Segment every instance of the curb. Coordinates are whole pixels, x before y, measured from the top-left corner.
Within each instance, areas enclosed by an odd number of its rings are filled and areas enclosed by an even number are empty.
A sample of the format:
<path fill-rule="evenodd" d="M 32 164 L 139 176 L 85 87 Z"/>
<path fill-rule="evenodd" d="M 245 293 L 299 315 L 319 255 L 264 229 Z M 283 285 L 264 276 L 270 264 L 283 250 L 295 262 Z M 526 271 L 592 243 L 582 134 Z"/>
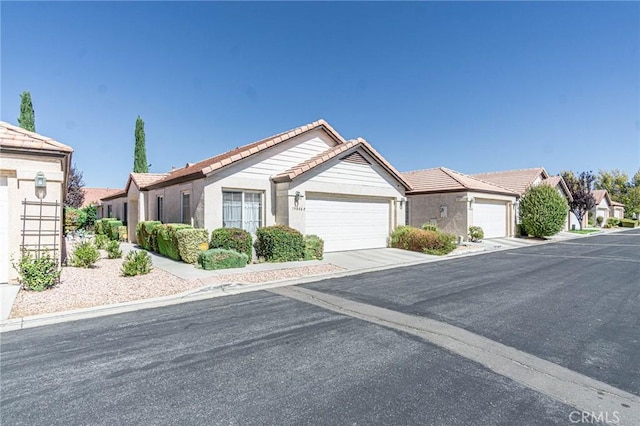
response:
<path fill-rule="evenodd" d="M 275 288 L 309 283 L 405 267 L 491 253 L 496 252 L 531 247 L 531 244 L 517 247 L 481 248 L 455 255 L 447 255 L 440 257 L 432 257 L 421 260 L 390 265 L 329 273 L 305 277 L 271 281 L 252 284 L 230 283 L 202 287 L 173 295 L 72 310 L 10 319 L 0 321 L 0 333 L 55 324 L 124 313 L 145 309 L 150 309 L 184 303 Z M 568 240 L 604 234 L 604 230 L 597 233 L 585 234 L 577 234 Z M 541 241 L 537 244 L 561 243 L 564 239 L 560 241 L 552 240 Z"/>

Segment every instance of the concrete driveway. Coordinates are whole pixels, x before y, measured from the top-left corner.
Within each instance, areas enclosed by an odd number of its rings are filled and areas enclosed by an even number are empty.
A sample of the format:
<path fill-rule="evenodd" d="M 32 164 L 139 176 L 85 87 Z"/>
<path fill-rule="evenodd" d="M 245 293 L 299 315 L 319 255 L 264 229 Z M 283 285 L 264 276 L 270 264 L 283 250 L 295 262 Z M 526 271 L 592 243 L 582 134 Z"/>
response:
<path fill-rule="evenodd" d="M 375 268 L 381 268 L 406 265 L 427 262 L 437 257 L 425 254 L 392 248 L 379 248 L 377 249 L 370 249 L 325 253 L 323 261 L 350 270 L 355 270 Z"/>

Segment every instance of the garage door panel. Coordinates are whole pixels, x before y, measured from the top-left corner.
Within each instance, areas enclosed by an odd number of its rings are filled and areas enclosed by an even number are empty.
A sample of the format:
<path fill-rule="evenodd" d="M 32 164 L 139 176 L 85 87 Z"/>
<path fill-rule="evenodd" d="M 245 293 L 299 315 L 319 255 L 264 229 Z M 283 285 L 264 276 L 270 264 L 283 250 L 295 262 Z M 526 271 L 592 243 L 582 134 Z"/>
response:
<path fill-rule="evenodd" d="M 475 200 L 477 201 L 473 205 L 473 222 L 474 226 L 478 226 L 483 229 L 485 238 L 490 238 L 507 237 L 507 207 L 505 203 Z"/>
<path fill-rule="evenodd" d="M 337 197 L 333 196 L 307 196 L 305 209 L 306 217 L 306 224 L 305 228 L 306 234 L 316 234 L 325 241 L 325 252 L 370 248 L 378 248 L 386 246 L 389 229 L 389 202 L 385 200 Z"/>

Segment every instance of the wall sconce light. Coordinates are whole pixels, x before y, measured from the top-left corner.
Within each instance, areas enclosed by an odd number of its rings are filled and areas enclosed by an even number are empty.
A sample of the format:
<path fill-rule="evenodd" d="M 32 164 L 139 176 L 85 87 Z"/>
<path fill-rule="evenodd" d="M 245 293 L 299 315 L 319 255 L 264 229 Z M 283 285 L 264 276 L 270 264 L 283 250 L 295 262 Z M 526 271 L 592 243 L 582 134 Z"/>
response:
<path fill-rule="evenodd" d="M 300 198 L 304 198 L 299 191 L 296 191 L 294 197 L 294 204 L 297 208 L 299 205 Z"/>
<path fill-rule="evenodd" d="M 402 197 L 399 202 L 400 202 L 400 209 L 403 209 L 404 206 L 407 201 L 406 198 Z"/>
<path fill-rule="evenodd" d="M 36 175 L 35 180 L 35 194 L 38 199 L 42 200 L 46 195 L 47 182 L 46 177 L 43 172 L 39 171 Z"/>

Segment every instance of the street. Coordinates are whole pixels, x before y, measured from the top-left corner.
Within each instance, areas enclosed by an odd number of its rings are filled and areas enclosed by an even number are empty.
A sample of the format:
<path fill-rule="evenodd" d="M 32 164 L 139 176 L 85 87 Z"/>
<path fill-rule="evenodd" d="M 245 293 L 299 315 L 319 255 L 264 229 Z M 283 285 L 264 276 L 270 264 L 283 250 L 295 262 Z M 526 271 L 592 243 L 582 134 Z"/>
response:
<path fill-rule="evenodd" d="M 129 424 L 423 424 L 441 425 L 494 424 L 560 425 L 575 424 L 584 412 L 592 412 L 603 423 L 636 424 L 640 413 L 640 230 L 627 231 L 322 281 L 297 287 L 274 289 L 11 332 L 1 333 L 1 388 L 0 423 L 8 425 Z"/>

